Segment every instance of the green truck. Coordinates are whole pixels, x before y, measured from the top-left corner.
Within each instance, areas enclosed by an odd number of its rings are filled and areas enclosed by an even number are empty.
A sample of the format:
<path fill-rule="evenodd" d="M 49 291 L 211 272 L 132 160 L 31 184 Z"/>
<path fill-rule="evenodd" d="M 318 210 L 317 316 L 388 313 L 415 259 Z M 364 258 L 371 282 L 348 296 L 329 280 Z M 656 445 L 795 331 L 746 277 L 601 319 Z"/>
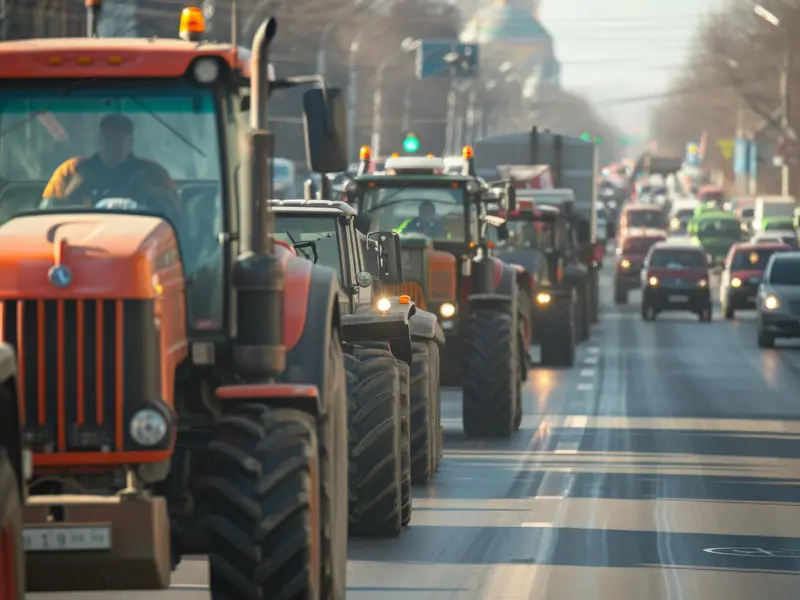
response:
<path fill-rule="evenodd" d="M 699 206 L 696 215 L 689 223 L 687 227 L 687 233 L 694 243 L 702 247 L 710 258 L 713 263 L 721 263 L 724 259 L 733 244 L 742 241 L 741 221 L 730 213 L 719 210 L 705 210 L 701 211 Z"/>

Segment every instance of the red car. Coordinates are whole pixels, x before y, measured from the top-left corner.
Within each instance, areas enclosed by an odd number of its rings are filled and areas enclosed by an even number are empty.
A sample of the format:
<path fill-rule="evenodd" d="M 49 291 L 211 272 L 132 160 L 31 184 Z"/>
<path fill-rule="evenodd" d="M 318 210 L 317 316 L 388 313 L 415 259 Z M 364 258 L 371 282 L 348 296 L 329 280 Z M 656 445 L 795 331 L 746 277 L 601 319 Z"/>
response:
<path fill-rule="evenodd" d="M 659 242 L 652 247 L 645 260 L 642 271 L 643 294 L 641 311 L 643 320 L 653 321 L 659 313 L 667 311 L 688 311 L 697 314 L 701 321 L 709 323 L 712 319 L 712 303 L 709 285 L 710 274 L 706 254 L 699 246 L 671 244 L 666 242 Z"/>
<path fill-rule="evenodd" d="M 726 319 L 734 319 L 736 309 L 756 309 L 756 298 L 764 270 L 769 259 L 775 252 L 784 252 L 793 250 L 789 245 L 777 242 L 771 243 L 737 243 L 732 246 L 726 258 L 720 280 L 720 300 L 723 314 Z"/>
<path fill-rule="evenodd" d="M 648 229 L 660 229 L 666 231 L 667 225 L 667 221 L 663 207 L 652 204 L 644 204 L 637 203 L 626 205 L 623 209 L 620 218 L 618 233 L 618 243 L 628 235 L 631 230 L 647 228 Z"/>
<path fill-rule="evenodd" d="M 627 303 L 629 290 L 641 288 L 641 268 L 647 253 L 653 245 L 667 239 L 667 234 L 659 229 L 645 229 L 643 230 L 629 231 L 628 235 L 624 238 L 616 252 L 617 257 L 613 274 L 614 294 L 614 304 L 623 305 Z"/>

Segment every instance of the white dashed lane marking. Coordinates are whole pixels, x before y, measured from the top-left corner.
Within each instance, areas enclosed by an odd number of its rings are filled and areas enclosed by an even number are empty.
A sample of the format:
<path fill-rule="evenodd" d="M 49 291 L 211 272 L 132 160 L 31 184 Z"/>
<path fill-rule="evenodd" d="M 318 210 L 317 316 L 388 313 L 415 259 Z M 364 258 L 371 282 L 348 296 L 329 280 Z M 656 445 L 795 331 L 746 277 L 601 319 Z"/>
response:
<path fill-rule="evenodd" d="M 596 371 L 595 369 L 585 369 L 581 370 L 580 375 L 583 377 L 590 377 L 595 375 Z"/>
<path fill-rule="evenodd" d="M 589 391 L 593 390 L 594 386 L 592 384 L 588 383 L 582 383 L 578 384 L 577 389 L 579 391 Z"/>
<path fill-rule="evenodd" d="M 599 358 L 595 357 L 587 357 L 583 360 L 584 364 L 592 365 L 597 364 Z"/>

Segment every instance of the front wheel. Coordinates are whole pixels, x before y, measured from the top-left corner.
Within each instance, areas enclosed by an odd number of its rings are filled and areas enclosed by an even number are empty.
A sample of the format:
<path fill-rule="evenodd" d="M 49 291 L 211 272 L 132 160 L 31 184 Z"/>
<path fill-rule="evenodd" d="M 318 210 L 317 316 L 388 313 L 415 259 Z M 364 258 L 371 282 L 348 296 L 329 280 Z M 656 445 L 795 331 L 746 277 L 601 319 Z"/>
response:
<path fill-rule="evenodd" d="M 465 434 L 470 437 L 508 437 L 513 432 L 520 382 L 517 330 L 512 316 L 504 312 L 487 310 L 481 310 L 469 315 L 465 328 L 464 351 L 465 358 L 464 365 L 462 404 L 462 419 Z"/>
<path fill-rule="evenodd" d="M 18 484 L 14 470 L 8 456 L 4 450 L 0 450 L 0 600 L 22 600 L 25 596 L 25 558 L 22 540 L 22 511 Z"/>
<path fill-rule="evenodd" d="M 206 489 L 211 547 L 209 557 L 211 598 L 215 599 L 240 598 L 285 598 L 293 600 L 312 600 L 320 597 L 321 561 L 321 522 L 329 522 L 321 512 L 317 428 L 314 417 L 301 411 L 286 409 L 271 410 L 265 406 L 253 404 L 239 407 L 218 421 L 209 446 L 211 460 Z"/>

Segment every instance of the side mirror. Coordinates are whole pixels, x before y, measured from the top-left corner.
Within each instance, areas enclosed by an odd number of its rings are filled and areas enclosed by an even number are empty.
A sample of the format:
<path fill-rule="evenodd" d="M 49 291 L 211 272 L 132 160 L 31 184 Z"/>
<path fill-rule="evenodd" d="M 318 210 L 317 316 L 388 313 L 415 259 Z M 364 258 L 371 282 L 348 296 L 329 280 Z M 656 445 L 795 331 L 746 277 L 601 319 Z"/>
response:
<path fill-rule="evenodd" d="M 308 90 L 303 94 L 304 127 L 306 139 L 307 163 L 311 170 L 320 173 L 335 173 L 345 171 L 349 164 L 346 145 L 346 104 L 342 90 L 334 88 Z"/>
<path fill-rule="evenodd" d="M 370 241 L 374 241 L 377 246 L 377 251 L 372 251 L 374 258 L 371 262 L 370 266 L 374 269 L 373 275 L 382 282 L 388 284 L 397 284 L 403 282 L 403 270 L 400 237 L 396 232 L 386 231 L 370 233 L 367 237 L 368 241 L 368 248 L 371 246 Z"/>
<path fill-rule="evenodd" d="M 355 216 L 354 221 L 355 228 L 364 235 L 368 235 L 370 231 L 371 223 L 372 220 L 370 215 L 367 213 L 360 213 Z"/>
<path fill-rule="evenodd" d="M 508 211 L 513 212 L 517 210 L 517 205 L 516 188 L 513 183 L 507 183 L 505 186 L 506 208 Z"/>

